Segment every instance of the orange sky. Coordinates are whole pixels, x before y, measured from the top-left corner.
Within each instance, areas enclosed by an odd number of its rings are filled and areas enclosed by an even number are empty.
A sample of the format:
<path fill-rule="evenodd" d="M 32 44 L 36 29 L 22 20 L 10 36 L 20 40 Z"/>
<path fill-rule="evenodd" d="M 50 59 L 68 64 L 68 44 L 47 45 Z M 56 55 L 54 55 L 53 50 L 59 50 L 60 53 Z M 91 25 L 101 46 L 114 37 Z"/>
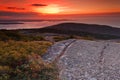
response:
<path fill-rule="evenodd" d="M 43 15 L 55 15 L 72 14 L 82 14 L 99 13 L 107 13 L 120 12 L 120 0 L 0 0 L 0 18 L 11 18 L 9 17 L 13 18 L 19 16 L 24 17 L 22 18 L 37 17 Z"/>

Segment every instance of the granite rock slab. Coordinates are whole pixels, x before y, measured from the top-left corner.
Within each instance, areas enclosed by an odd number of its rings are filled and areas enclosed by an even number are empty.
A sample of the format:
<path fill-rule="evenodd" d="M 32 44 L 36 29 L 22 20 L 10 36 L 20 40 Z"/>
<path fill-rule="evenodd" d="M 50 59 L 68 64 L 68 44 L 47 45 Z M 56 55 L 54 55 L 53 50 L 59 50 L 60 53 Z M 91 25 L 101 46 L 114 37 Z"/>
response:
<path fill-rule="evenodd" d="M 50 62 L 56 61 L 55 62 L 59 69 L 59 76 L 60 80 L 120 80 L 120 43 L 111 42 L 103 41 L 94 41 L 84 40 L 80 40 L 70 39 L 72 40 L 67 40 L 59 42 L 53 45 L 43 57 L 44 60 Z"/>

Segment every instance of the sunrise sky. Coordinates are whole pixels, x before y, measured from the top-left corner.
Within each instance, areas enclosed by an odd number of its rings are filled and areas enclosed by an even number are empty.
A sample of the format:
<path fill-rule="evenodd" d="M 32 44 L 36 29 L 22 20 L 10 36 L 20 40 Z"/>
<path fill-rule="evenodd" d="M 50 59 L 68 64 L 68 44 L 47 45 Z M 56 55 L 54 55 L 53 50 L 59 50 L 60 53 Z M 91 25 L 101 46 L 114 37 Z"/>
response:
<path fill-rule="evenodd" d="M 35 18 L 39 18 L 39 17 L 47 15 L 48 16 L 54 15 L 58 15 L 58 16 L 60 15 L 81 14 L 102 13 L 116 13 L 120 12 L 120 0 L 0 0 L 0 19 L 12 19 L 16 18 L 25 19 L 29 18 L 30 19 Z"/>

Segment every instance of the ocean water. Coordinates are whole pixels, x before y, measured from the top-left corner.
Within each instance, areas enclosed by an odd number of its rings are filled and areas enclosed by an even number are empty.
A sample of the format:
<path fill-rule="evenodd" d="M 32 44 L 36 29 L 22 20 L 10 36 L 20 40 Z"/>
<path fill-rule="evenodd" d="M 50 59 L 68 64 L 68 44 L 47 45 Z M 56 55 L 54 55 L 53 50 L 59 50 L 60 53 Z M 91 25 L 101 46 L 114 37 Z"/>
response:
<path fill-rule="evenodd" d="M 57 19 L 56 17 L 53 21 L 52 19 L 47 20 L 33 21 L 22 21 L 23 24 L 0 24 L 0 29 L 25 29 L 36 28 L 40 28 L 49 26 L 61 23 L 70 22 L 80 23 L 93 24 L 106 25 L 114 27 L 120 28 L 120 14 L 114 14 L 109 15 L 81 15 L 67 16 L 61 17 Z M 12 21 L 8 22 L 4 22 L 7 23 L 11 23 Z M 0 20 L 3 22 L 5 21 Z M 20 21 L 17 22 L 22 22 Z"/>

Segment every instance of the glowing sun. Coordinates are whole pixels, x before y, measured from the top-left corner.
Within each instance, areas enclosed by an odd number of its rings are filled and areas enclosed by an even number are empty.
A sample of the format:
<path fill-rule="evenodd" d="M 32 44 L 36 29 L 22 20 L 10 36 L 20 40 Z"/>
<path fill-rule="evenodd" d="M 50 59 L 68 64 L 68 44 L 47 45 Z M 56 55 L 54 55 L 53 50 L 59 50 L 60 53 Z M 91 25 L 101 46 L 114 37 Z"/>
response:
<path fill-rule="evenodd" d="M 59 6 L 55 5 L 50 5 L 40 8 L 36 8 L 35 11 L 38 12 L 45 14 L 57 14 L 61 12 L 62 11 Z"/>

